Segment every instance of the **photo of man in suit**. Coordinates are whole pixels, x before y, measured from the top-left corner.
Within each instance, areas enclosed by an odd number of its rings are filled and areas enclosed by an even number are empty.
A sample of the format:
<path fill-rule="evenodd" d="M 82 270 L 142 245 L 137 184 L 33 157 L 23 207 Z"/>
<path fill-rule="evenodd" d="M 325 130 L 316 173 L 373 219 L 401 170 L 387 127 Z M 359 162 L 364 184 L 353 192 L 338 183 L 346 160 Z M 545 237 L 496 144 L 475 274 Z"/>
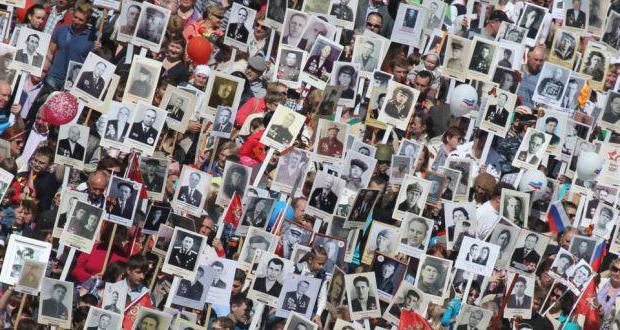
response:
<path fill-rule="evenodd" d="M 526 279 L 522 277 L 517 278 L 517 279 L 508 302 L 507 304 L 507 308 L 524 309 L 530 309 L 532 301 L 530 296 L 526 296 L 525 292 L 527 285 Z"/>
<path fill-rule="evenodd" d="M 270 246 L 270 242 L 265 237 L 258 235 L 249 238 L 245 244 L 248 244 L 244 257 L 239 259 L 247 263 L 251 263 L 254 256 L 256 250 L 260 250 L 267 251 Z"/>
<path fill-rule="evenodd" d="M 119 297 L 119 292 L 115 291 L 114 290 L 111 294 L 112 300 L 109 304 L 103 307 L 104 309 L 105 310 L 113 312 L 119 314 L 121 314 L 121 311 L 117 305 Z"/>
<path fill-rule="evenodd" d="M 541 149 L 544 144 L 545 140 L 545 135 L 540 132 L 533 132 L 530 137 L 528 143 L 528 149 L 521 151 L 518 155 L 518 159 L 529 164 L 536 165 L 540 160 L 538 156 L 536 155 Z"/>
<path fill-rule="evenodd" d="M 496 125 L 504 127 L 508 119 L 509 111 L 505 108 L 508 97 L 506 93 L 500 93 L 497 98 L 497 105 L 491 105 L 488 107 L 487 114 L 484 121 L 488 121 Z"/>
<path fill-rule="evenodd" d="M 351 0 L 340 0 L 338 4 L 334 4 L 330 13 L 330 15 L 336 16 L 337 19 L 348 21 L 352 22 L 354 18 L 353 11 L 348 5 L 350 1 Z"/>
<path fill-rule="evenodd" d="M 225 175 L 222 190 L 223 193 L 226 198 L 232 198 L 235 192 L 239 195 L 240 198 L 243 198 L 245 190 L 247 183 L 247 179 L 248 175 L 245 169 L 242 165 L 237 164 L 233 164 Z"/>
<path fill-rule="evenodd" d="M 127 11 L 125 16 L 126 20 L 125 24 L 120 27 L 119 32 L 126 35 L 133 35 L 137 26 L 138 19 L 140 14 L 141 10 L 140 6 L 136 5 L 130 5 Z"/>
<path fill-rule="evenodd" d="M 351 299 L 351 308 L 353 312 L 358 312 L 362 311 L 375 310 L 378 308 L 375 296 L 370 295 L 370 283 L 369 279 L 364 276 L 359 275 L 353 279 L 354 294 L 352 296 L 356 297 Z"/>
<path fill-rule="evenodd" d="M 202 192 L 199 191 L 198 186 L 200 182 L 201 178 L 201 174 L 197 172 L 191 172 L 189 176 L 188 185 L 180 188 L 178 196 L 178 200 L 196 207 L 200 207 L 200 204 L 202 200 Z"/>
<path fill-rule="evenodd" d="M 512 256 L 511 262 L 511 266 L 521 270 L 529 273 L 533 272 L 540 259 L 540 254 L 535 251 L 536 245 L 539 239 L 537 235 L 533 233 L 529 233 L 525 238 L 524 247 L 516 248 Z"/>
<path fill-rule="evenodd" d="M 375 48 L 375 44 L 370 40 L 365 40 L 362 50 L 357 58 L 354 62 L 362 64 L 362 70 L 371 72 L 378 67 L 378 59 L 374 54 Z"/>
<path fill-rule="evenodd" d="M 188 270 L 193 270 L 197 260 L 198 252 L 194 248 L 194 239 L 191 235 L 187 234 L 179 234 L 177 237 L 177 245 L 180 240 L 182 245 L 173 246 L 168 263 L 171 265 L 179 267 Z"/>
<path fill-rule="evenodd" d="M 282 37 L 281 43 L 288 45 L 295 46 L 301 41 L 303 32 L 307 23 L 307 18 L 305 14 L 301 13 L 293 13 L 290 18 L 287 25 Z"/>
<path fill-rule="evenodd" d="M 265 276 L 258 276 L 254 282 L 253 289 L 260 292 L 267 294 L 274 297 L 278 297 L 282 288 L 282 284 L 278 281 L 282 273 L 284 265 L 283 261 L 278 258 L 273 258 L 268 261 L 266 272 Z"/>
<path fill-rule="evenodd" d="M 332 214 L 335 208 L 338 198 L 336 194 L 332 189 L 334 185 L 334 180 L 333 176 L 329 175 L 325 178 L 324 187 L 316 188 L 312 194 L 310 200 L 309 205 L 327 213 Z"/>
<path fill-rule="evenodd" d="M 85 148 L 78 142 L 81 136 L 80 130 L 78 126 L 74 125 L 69 128 L 68 134 L 67 138 L 58 141 L 58 147 L 57 154 L 63 156 L 67 157 L 81 161 L 84 159 L 84 154 Z"/>
<path fill-rule="evenodd" d="M 249 32 L 245 25 L 246 21 L 248 17 L 248 13 L 247 9 L 243 8 L 239 8 L 237 14 L 237 23 L 229 23 L 227 37 L 231 38 L 238 41 L 242 43 L 246 43 L 248 38 Z"/>
<path fill-rule="evenodd" d="M 283 305 L 281 307 L 282 309 L 290 311 L 294 311 L 301 314 L 305 314 L 309 306 L 310 302 L 310 297 L 304 293 L 308 291 L 310 284 L 307 280 L 302 280 L 297 283 L 297 290 L 288 292 L 285 293 Z"/>
<path fill-rule="evenodd" d="M 105 87 L 105 81 L 102 76 L 104 73 L 107 66 L 104 62 L 98 61 L 95 66 L 93 71 L 83 71 L 77 83 L 77 88 L 94 97 L 100 99 L 102 93 Z"/>
<path fill-rule="evenodd" d="M 157 118 L 157 112 L 153 109 L 148 108 L 144 113 L 144 117 L 143 120 L 139 122 L 133 123 L 129 136 L 132 139 L 150 146 L 154 145 L 157 139 L 158 131 L 152 127 L 155 122 Z"/>
<path fill-rule="evenodd" d="M 242 221 L 242 224 L 250 226 L 253 226 L 261 228 L 265 226 L 268 214 L 266 213 L 269 211 L 267 207 L 268 207 L 269 203 L 267 199 L 259 199 L 253 206 L 249 206 Z"/>
<path fill-rule="evenodd" d="M 40 36 L 36 34 L 29 34 L 26 39 L 26 48 L 18 49 L 15 56 L 15 60 L 22 63 L 36 67 L 42 67 L 44 57 L 41 53 L 37 52 L 40 42 Z"/>
<path fill-rule="evenodd" d="M 51 293 L 51 297 L 42 301 L 42 309 L 41 314 L 45 316 L 65 320 L 69 318 L 68 310 L 63 301 L 67 293 L 67 289 L 63 284 L 57 283 L 53 285 Z"/>
<path fill-rule="evenodd" d="M 230 119 L 232 115 L 232 109 L 228 107 L 218 107 L 217 112 L 215 118 L 212 129 L 213 131 L 220 132 L 230 133 L 232 131 L 233 125 Z"/>
<path fill-rule="evenodd" d="M 193 283 L 188 280 L 184 279 L 180 281 L 178 290 L 177 291 L 177 295 L 181 297 L 197 301 L 201 300 L 204 289 L 204 285 L 201 282 L 204 275 L 204 269 L 200 266 L 199 266 L 196 273 L 196 277 L 193 282 Z"/>
<path fill-rule="evenodd" d="M 107 330 L 110 325 L 111 321 L 111 316 L 108 314 L 104 314 L 102 313 L 99 317 L 99 318 L 96 325 L 85 328 L 88 330 Z"/>
<path fill-rule="evenodd" d="M 214 287 L 220 289 L 224 289 L 226 288 L 226 284 L 221 278 L 224 268 L 224 264 L 220 261 L 214 261 L 209 267 L 211 268 L 213 277 L 211 282 L 210 287 Z"/>
<path fill-rule="evenodd" d="M 573 3 L 572 8 L 566 11 L 566 16 L 565 25 L 571 27 L 582 29 L 586 28 L 585 27 L 586 21 L 586 13 L 580 9 L 580 0 L 574 0 Z"/>
<path fill-rule="evenodd" d="M 144 166 L 141 167 L 143 178 L 143 183 L 148 191 L 157 192 L 161 192 L 163 187 L 163 178 L 159 170 L 160 165 L 159 160 L 150 158 L 144 161 Z"/>
<path fill-rule="evenodd" d="M 295 121 L 295 116 L 291 113 L 287 113 L 271 127 L 267 133 L 267 136 L 277 142 L 282 144 L 287 145 L 293 140 L 294 136 L 289 128 L 292 126 Z"/>
<path fill-rule="evenodd" d="M 129 108 L 124 106 L 121 106 L 118 111 L 116 119 L 108 120 L 104 138 L 123 143 L 124 142 L 124 138 L 129 128 L 129 119 L 131 112 Z"/>
<path fill-rule="evenodd" d="M 282 164 L 284 166 L 278 166 L 276 176 L 276 181 L 281 183 L 292 187 L 295 183 L 296 178 L 301 175 L 302 169 L 304 169 L 308 162 L 308 158 L 304 152 L 300 150 L 296 149 L 292 149 L 291 151 L 281 157 L 279 161 L 278 165 Z"/>
<path fill-rule="evenodd" d="M 462 324 L 457 326 L 456 330 L 481 330 L 478 326 L 484 317 L 484 313 L 480 310 L 476 309 L 472 310 L 469 316 L 468 320 L 466 324 Z"/>
<path fill-rule="evenodd" d="M 121 181 L 117 183 L 117 190 L 118 196 L 112 196 L 116 198 L 116 203 L 111 206 L 110 214 L 115 215 L 121 217 L 125 219 L 132 219 L 134 206 L 134 201 L 132 197 L 134 190 L 131 184 L 127 182 Z"/>
<path fill-rule="evenodd" d="M 349 221 L 365 222 L 373 207 L 373 205 L 379 193 L 375 190 L 361 190 L 358 195 L 352 208 L 351 214 L 349 218 L 351 220 Z"/>
<path fill-rule="evenodd" d="M 158 231 L 160 225 L 166 222 L 167 218 L 168 212 L 164 212 L 164 208 L 157 207 L 155 206 L 151 206 L 151 211 L 150 211 L 145 223 L 144 228 L 146 230 L 154 231 Z"/>
<path fill-rule="evenodd" d="M 184 99 L 181 97 L 174 95 L 172 95 L 169 103 L 166 107 L 166 111 L 168 112 L 168 117 L 172 119 L 177 121 L 181 121 L 183 118 L 185 112 L 183 108 L 184 103 Z"/>
<path fill-rule="evenodd" d="M 406 199 L 398 205 L 398 210 L 419 215 L 421 210 L 418 204 L 420 198 L 422 193 L 422 189 L 419 183 L 415 182 L 408 185 L 406 189 Z"/>

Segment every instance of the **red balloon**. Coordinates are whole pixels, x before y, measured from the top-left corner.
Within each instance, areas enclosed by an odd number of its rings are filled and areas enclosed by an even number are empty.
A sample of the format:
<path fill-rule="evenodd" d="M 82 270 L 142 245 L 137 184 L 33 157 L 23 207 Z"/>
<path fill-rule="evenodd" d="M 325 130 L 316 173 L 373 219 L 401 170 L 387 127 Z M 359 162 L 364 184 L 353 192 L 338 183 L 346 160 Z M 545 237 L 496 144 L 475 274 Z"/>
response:
<path fill-rule="evenodd" d="M 207 64 L 210 59 L 212 50 L 212 46 L 210 42 L 204 37 L 200 36 L 194 36 L 189 42 L 187 46 L 187 51 L 188 55 L 194 64 L 198 65 L 203 64 Z"/>
<path fill-rule="evenodd" d="M 50 124 L 55 125 L 62 125 L 68 123 L 77 115 L 78 109 L 78 103 L 76 98 L 68 92 L 55 92 L 46 101 L 42 107 L 45 120 Z"/>

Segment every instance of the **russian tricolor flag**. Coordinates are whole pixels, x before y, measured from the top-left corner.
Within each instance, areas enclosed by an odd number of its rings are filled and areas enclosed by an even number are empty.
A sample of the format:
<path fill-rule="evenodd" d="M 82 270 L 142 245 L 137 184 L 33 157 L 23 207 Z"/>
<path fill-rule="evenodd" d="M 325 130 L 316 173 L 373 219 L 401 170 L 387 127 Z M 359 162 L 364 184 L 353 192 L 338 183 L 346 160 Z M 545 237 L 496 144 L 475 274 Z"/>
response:
<path fill-rule="evenodd" d="M 571 224 L 569 219 L 560 200 L 551 202 L 549 210 L 547 214 L 547 218 L 549 225 L 550 229 L 556 234 L 561 233 Z"/>
<path fill-rule="evenodd" d="M 590 265 L 594 271 L 598 272 L 601 264 L 607 252 L 606 245 L 606 240 L 604 239 L 600 239 L 602 240 L 598 243 L 594 252 L 593 258 Z"/>

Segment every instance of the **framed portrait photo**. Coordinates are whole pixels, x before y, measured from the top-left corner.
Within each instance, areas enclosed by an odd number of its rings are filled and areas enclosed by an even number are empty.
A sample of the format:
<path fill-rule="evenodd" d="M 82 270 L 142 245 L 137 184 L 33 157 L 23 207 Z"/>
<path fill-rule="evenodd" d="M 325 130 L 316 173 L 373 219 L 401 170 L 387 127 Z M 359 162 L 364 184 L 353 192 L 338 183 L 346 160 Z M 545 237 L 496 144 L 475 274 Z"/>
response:
<path fill-rule="evenodd" d="M 171 13 L 169 9 L 148 3 L 142 3 L 142 9 L 138 18 L 137 27 L 134 32 L 132 43 L 138 46 L 147 48 L 157 54 L 160 50 Z"/>
<path fill-rule="evenodd" d="M 368 317 L 380 317 L 381 311 L 379 305 L 377 285 L 374 271 L 365 273 L 347 274 L 344 277 L 347 295 L 349 309 L 351 313 L 351 319 L 356 320 Z"/>
<path fill-rule="evenodd" d="M 260 140 L 260 142 L 268 146 L 275 148 L 280 151 L 291 146 L 302 128 L 306 118 L 302 115 L 282 105 L 278 105 L 273 116 Z"/>
<path fill-rule="evenodd" d="M 15 285 L 19 278 L 23 269 L 24 263 L 27 260 L 47 263 L 51 252 L 51 244 L 49 243 L 17 235 L 11 235 L 8 242 L 3 266 L 0 272 L 0 282 L 10 285 Z"/>
<path fill-rule="evenodd" d="M 188 280 L 192 280 L 195 278 L 198 265 L 198 256 L 203 252 L 207 239 L 203 236 L 196 233 L 179 227 L 175 227 L 174 230 L 171 241 L 171 247 L 168 249 L 162 271 L 170 274 L 174 274 Z"/>
<path fill-rule="evenodd" d="M 120 14 L 118 20 L 119 27 L 116 39 L 120 42 L 130 42 L 132 39 L 137 27 L 139 17 L 142 10 L 142 4 L 139 2 L 130 0 L 122 3 L 121 8 Z"/>
<path fill-rule="evenodd" d="M 61 281 L 49 278 L 45 278 L 41 284 L 41 293 L 39 297 L 39 306 L 37 322 L 46 325 L 53 325 L 65 328 L 69 328 L 71 323 L 73 296 L 73 292 L 74 286 L 72 282 Z"/>
<path fill-rule="evenodd" d="M 17 49 L 14 57 L 13 68 L 25 71 L 36 76 L 41 76 L 45 59 L 51 39 L 51 35 L 43 32 L 34 30 L 24 26 L 20 28 L 15 45 Z"/>
<path fill-rule="evenodd" d="M 166 110 L 168 114 L 166 121 L 168 127 L 176 131 L 183 133 L 186 131 L 189 120 L 193 117 L 196 106 L 196 95 L 188 91 L 180 89 L 169 84 L 161 102 L 160 107 Z"/>
<path fill-rule="evenodd" d="M 142 102 L 139 102 L 133 117 L 131 127 L 125 140 L 125 144 L 130 147 L 140 150 L 147 156 L 152 156 L 154 152 L 166 119 L 167 112 L 164 110 Z"/>
<path fill-rule="evenodd" d="M 107 215 L 106 220 L 126 226 L 131 226 L 133 223 L 133 218 L 136 211 L 139 199 L 139 195 L 142 187 L 141 183 L 119 177 L 113 175 L 110 180 L 107 192 L 108 192 L 108 202 L 106 206 Z"/>
<path fill-rule="evenodd" d="M 228 107 L 234 109 L 238 109 L 245 82 L 243 79 L 218 71 L 212 71 L 209 75 L 206 87 L 205 98 L 202 103 L 200 112 L 200 116 L 214 121 L 217 108 L 220 106 Z"/>
<path fill-rule="evenodd" d="M 92 52 L 90 52 L 81 67 L 76 82 L 72 85 L 71 93 L 79 99 L 86 102 L 84 103 L 90 107 L 101 107 L 114 73 L 116 69 L 116 66 Z"/>
<path fill-rule="evenodd" d="M 58 141 L 56 151 L 56 157 L 54 157 L 54 162 L 60 164 L 72 166 L 78 169 L 82 169 L 84 166 L 84 160 L 86 156 L 86 147 L 88 143 L 88 139 L 90 130 L 89 127 L 75 124 L 66 124 L 61 126 L 58 135 Z"/>
<path fill-rule="evenodd" d="M 151 104 L 156 90 L 158 81 L 162 67 L 162 62 L 137 55 L 134 55 L 132 63 L 123 96 L 123 102 L 139 103 L 137 101 L 142 101 L 147 104 Z"/>
<path fill-rule="evenodd" d="M 237 48 L 242 51 L 247 51 L 248 39 L 254 32 L 254 28 L 253 24 L 256 15 L 256 11 L 250 8 L 244 6 L 238 3 L 233 3 L 227 25 L 224 37 L 224 44 Z"/>
<path fill-rule="evenodd" d="M 101 226 L 102 221 L 101 221 L 104 211 L 102 209 L 78 200 L 70 211 L 70 217 L 65 229 L 62 232 L 60 239 L 61 244 L 70 246 L 86 253 L 91 253 L 94 244 Z"/>

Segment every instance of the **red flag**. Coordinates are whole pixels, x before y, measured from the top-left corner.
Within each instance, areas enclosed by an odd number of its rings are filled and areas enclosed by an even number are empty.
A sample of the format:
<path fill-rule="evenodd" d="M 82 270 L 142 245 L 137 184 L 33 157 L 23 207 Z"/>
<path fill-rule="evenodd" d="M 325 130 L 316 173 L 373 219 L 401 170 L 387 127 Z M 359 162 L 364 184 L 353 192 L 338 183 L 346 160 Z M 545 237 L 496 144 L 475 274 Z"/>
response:
<path fill-rule="evenodd" d="M 234 192 L 233 196 L 224 217 L 224 222 L 232 225 L 235 230 L 239 225 L 241 219 L 242 213 L 241 199 L 238 193 Z"/>
<path fill-rule="evenodd" d="M 575 314 L 581 314 L 585 316 L 585 322 L 582 330 L 591 330 L 600 329 L 600 320 L 598 311 L 592 304 L 592 300 L 595 300 L 597 295 L 596 290 L 596 284 L 595 280 L 591 280 L 589 284 L 584 291 L 581 296 L 575 308 Z"/>
<path fill-rule="evenodd" d="M 134 322 L 137 316 L 138 312 L 140 306 L 148 308 L 153 308 L 150 296 L 150 290 L 146 290 L 142 295 L 125 307 L 125 311 L 123 319 L 123 329 L 131 329 Z"/>
<path fill-rule="evenodd" d="M 144 199 L 148 198 L 147 191 L 144 185 L 144 183 L 139 165 L 139 161 L 137 153 L 133 153 L 127 173 L 127 178 L 133 181 L 141 183 L 142 185 L 140 193 L 140 198 Z"/>
<path fill-rule="evenodd" d="M 419 314 L 413 311 L 407 310 L 402 310 L 400 317 L 399 325 L 398 330 L 433 330 L 427 320 Z"/>

